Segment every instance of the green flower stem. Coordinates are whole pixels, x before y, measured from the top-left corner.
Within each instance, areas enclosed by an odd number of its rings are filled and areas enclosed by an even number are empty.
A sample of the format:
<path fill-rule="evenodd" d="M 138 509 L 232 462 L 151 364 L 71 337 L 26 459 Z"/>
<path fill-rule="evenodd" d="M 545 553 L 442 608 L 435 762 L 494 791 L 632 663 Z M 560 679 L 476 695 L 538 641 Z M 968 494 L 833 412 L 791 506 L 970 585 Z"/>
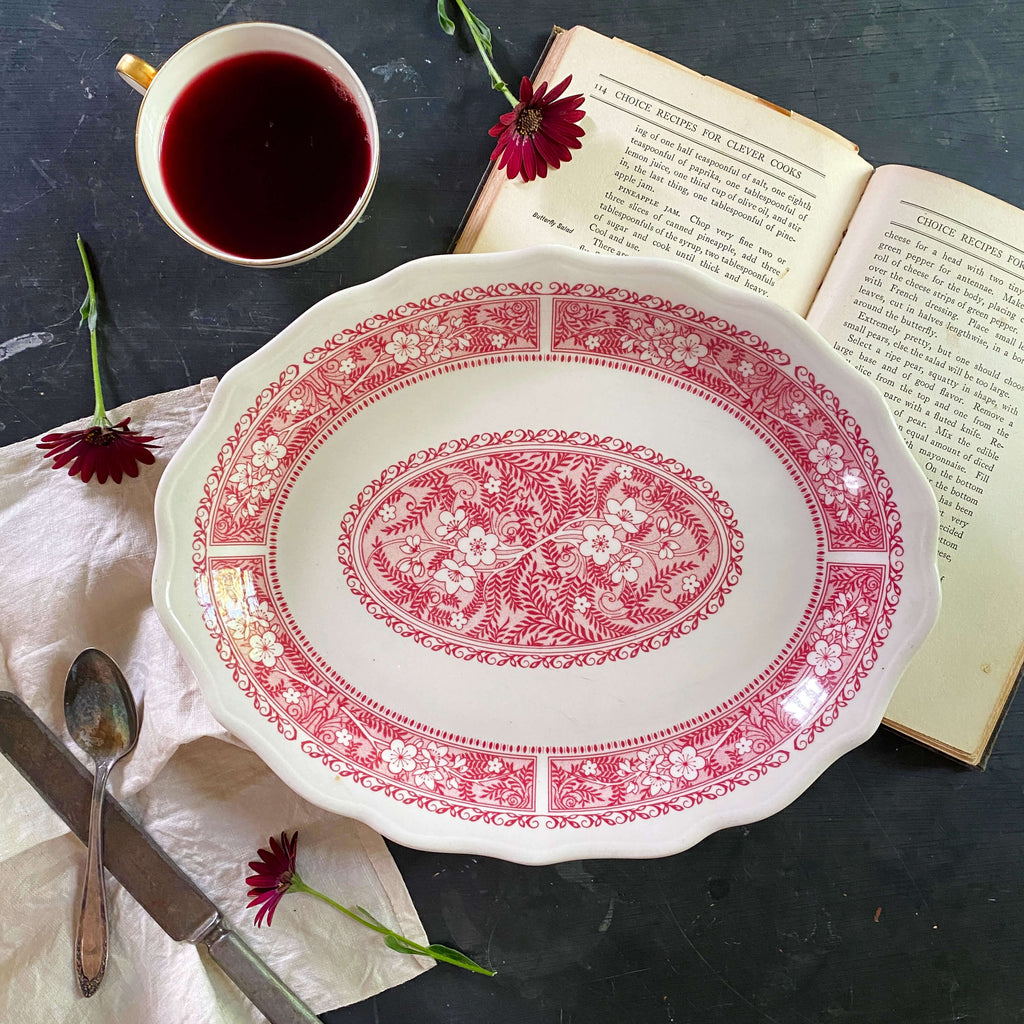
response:
<path fill-rule="evenodd" d="M 451 964 L 473 972 L 492 977 L 496 973 L 481 966 L 454 950 L 436 946 L 426 947 L 405 937 L 376 921 L 343 906 L 332 899 L 304 883 L 297 874 L 293 874 L 288 892 L 304 892 L 326 903 L 361 925 L 384 936 L 392 939 L 405 948 L 396 951 L 414 953 Z"/>
<path fill-rule="evenodd" d="M 95 398 L 93 425 L 109 425 L 109 420 L 106 413 L 100 377 L 97 338 L 97 305 L 95 283 L 82 238 L 79 233 L 76 237 L 88 285 L 88 295 L 82 307 L 83 322 L 89 322 L 91 358 Z"/>
<path fill-rule="evenodd" d="M 486 66 L 494 89 L 500 91 L 514 108 L 520 102 L 512 93 L 495 68 L 488 54 L 487 49 L 476 27 L 476 20 L 467 6 L 464 0 L 454 0 L 455 4 L 461 11 L 482 59 Z"/>

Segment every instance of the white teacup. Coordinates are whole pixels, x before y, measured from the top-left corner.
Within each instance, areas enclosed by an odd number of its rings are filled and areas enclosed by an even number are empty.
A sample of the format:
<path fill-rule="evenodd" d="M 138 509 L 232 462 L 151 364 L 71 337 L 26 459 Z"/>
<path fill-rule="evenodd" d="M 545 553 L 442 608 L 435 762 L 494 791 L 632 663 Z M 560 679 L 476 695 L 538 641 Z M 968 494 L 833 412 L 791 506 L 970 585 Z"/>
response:
<path fill-rule="evenodd" d="M 220 27 L 191 40 L 157 69 L 132 54 L 124 55 L 116 66 L 121 77 L 144 96 L 136 126 L 136 156 L 142 183 L 157 212 L 176 233 L 199 250 L 223 260 L 244 266 L 273 267 L 302 263 L 330 249 L 353 228 L 368 203 L 376 181 L 379 165 L 379 134 L 372 103 L 363 84 L 348 63 L 324 41 L 298 28 L 270 23 L 251 22 Z M 348 215 L 327 236 L 300 251 L 267 258 L 251 258 L 232 254 L 205 240 L 187 224 L 174 206 L 163 178 L 160 155 L 163 133 L 169 114 L 185 88 L 203 72 L 222 61 L 247 54 L 268 52 L 285 53 L 308 60 L 334 76 L 353 98 L 368 130 L 371 164 L 366 185 Z"/>

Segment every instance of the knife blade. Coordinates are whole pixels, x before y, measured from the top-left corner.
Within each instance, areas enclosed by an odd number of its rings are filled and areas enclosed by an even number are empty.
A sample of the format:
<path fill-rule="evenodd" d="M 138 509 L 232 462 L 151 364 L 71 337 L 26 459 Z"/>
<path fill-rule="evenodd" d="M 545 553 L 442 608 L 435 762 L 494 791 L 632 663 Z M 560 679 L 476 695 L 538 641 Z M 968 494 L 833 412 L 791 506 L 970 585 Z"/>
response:
<path fill-rule="evenodd" d="M 104 805 L 105 866 L 173 940 L 202 944 L 236 985 L 272 1024 L 318 1024 L 318 1018 L 222 919 L 219 909 L 150 837 L 135 818 L 107 792 Z M 0 690 L 0 750 L 84 844 L 87 840 L 91 775 L 51 730 L 13 693 Z"/>

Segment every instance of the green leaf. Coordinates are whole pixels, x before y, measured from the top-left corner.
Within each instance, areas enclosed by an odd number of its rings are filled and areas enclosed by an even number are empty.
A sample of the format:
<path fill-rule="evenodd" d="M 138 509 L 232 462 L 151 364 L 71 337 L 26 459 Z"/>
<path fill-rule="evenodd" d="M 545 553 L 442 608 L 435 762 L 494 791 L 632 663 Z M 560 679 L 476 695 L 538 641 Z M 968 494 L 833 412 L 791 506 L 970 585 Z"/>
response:
<path fill-rule="evenodd" d="M 87 294 L 82 303 L 79 310 L 81 317 L 80 325 L 87 324 L 90 331 L 95 330 L 98 322 L 98 310 L 91 294 Z"/>
<path fill-rule="evenodd" d="M 438 0 L 437 7 L 438 20 L 441 28 L 447 35 L 453 35 L 455 30 L 455 24 L 447 14 L 445 0 Z"/>
<path fill-rule="evenodd" d="M 385 937 L 385 944 L 391 949 L 399 953 L 415 955 L 422 955 L 422 950 L 412 947 L 408 942 L 397 935 L 390 934 Z"/>
<path fill-rule="evenodd" d="M 444 960 L 455 965 L 491 975 L 495 973 L 486 969 L 457 950 L 443 945 L 434 943 L 427 947 L 428 951 L 436 958 Z"/>
<path fill-rule="evenodd" d="M 367 910 L 361 906 L 357 905 L 355 909 L 358 914 L 374 925 L 381 928 L 388 928 L 376 918 Z"/>
<path fill-rule="evenodd" d="M 464 11 L 467 21 L 473 34 L 486 52 L 489 57 L 493 57 L 491 32 L 488 26 L 473 14 L 467 7 Z"/>

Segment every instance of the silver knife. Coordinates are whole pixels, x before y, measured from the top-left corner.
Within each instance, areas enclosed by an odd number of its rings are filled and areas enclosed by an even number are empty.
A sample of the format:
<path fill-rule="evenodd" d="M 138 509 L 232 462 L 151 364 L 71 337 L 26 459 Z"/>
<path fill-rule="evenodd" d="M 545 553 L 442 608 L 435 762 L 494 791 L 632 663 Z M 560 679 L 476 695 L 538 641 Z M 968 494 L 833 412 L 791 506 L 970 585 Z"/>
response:
<path fill-rule="evenodd" d="M 105 866 L 172 939 L 203 945 L 232 981 L 273 1024 L 319 1024 L 319 1019 L 223 921 L 220 911 L 154 841 L 122 806 L 107 792 L 104 806 Z M 0 750 L 83 842 L 87 842 L 91 777 L 87 770 L 16 694 L 0 690 Z"/>

